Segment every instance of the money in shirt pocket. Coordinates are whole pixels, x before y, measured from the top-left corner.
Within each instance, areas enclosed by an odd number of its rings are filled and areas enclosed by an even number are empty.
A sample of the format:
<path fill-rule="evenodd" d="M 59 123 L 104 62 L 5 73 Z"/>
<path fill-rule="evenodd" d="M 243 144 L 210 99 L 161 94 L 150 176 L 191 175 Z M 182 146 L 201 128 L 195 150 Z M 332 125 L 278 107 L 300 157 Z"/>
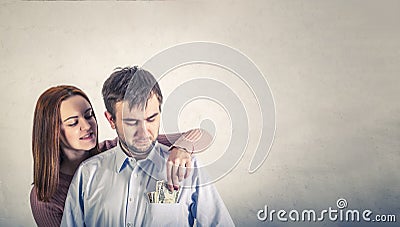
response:
<path fill-rule="evenodd" d="M 146 193 L 147 198 L 150 203 L 167 203 L 169 204 L 178 203 L 180 194 L 181 192 L 181 188 L 178 189 L 180 190 L 176 190 L 170 191 L 167 187 L 164 181 L 157 181 L 156 184 L 155 191 L 149 192 Z"/>

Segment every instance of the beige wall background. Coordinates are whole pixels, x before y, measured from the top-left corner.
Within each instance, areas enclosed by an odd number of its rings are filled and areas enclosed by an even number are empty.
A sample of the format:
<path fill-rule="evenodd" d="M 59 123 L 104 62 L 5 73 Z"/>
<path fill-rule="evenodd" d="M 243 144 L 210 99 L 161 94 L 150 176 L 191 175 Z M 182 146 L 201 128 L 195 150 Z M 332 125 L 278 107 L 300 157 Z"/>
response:
<path fill-rule="evenodd" d="M 255 116 L 251 124 L 249 146 L 243 158 L 233 171 L 216 183 L 217 187 L 237 225 L 304 226 L 356 226 L 356 223 L 326 221 L 321 223 L 284 223 L 276 221 L 264 223 L 257 220 L 256 213 L 266 205 L 271 209 L 317 209 L 336 208 L 337 199 L 345 197 L 351 209 L 369 209 L 378 214 L 396 214 L 400 220 L 400 103 L 400 5 L 398 1 L 257 1 L 107 2 L 0 2 L 0 107 L 0 226 L 33 226 L 34 222 L 30 209 L 29 196 L 32 180 L 31 130 L 34 107 L 38 97 L 46 88 L 59 84 L 72 84 L 84 89 L 90 96 L 99 119 L 100 140 L 116 136 L 102 116 L 104 108 L 101 98 L 101 85 L 116 66 L 140 65 L 161 50 L 181 43 L 195 41 L 210 41 L 228 45 L 247 55 L 262 71 L 271 88 L 276 104 L 276 135 L 269 157 L 255 174 L 248 174 L 247 168 L 258 139 L 257 110 L 242 82 L 213 66 L 188 66 L 171 73 L 160 83 L 166 94 L 183 81 L 205 75 L 218 78 L 236 89 L 237 94 L 249 105 L 249 114 Z M 219 108 L 200 101 L 187 106 L 182 112 L 180 131 L 199 126 L 198 117 L 211 116 L 218 127 L 216 140 L 205 160 L 224 150 L 229 140 L 226 129 L 226 114 Z M 367 223 L 358 223 L 362 227 Z"/>

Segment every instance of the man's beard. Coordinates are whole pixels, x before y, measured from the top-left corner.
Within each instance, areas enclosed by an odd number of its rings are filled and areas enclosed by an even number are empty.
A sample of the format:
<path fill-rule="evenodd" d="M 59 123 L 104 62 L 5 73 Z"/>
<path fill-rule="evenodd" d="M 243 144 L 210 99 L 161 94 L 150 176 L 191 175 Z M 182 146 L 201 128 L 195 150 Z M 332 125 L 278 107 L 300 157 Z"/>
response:
<path fill-rule="evenodd" d="M 157 139 L 152 140 L 148 148 L 142 149 L 140 149 L 134 146 L 134 144 L 128 144 L 125 139 L 125 138 L 121 136 L 125 134 L 119 134 L 120 131 L 118 127 L 116 127 L 116 131 L 118 136 L 119 142 L 123 151 L 129 156 L 136 158 L 146 158 L 151 151 L 154 147 L 156 143 Z M 151 140 L 150 137 L 149 140 Z"/>
<path fill-rule="evenodd" d="M 149 147 L 144 150 L 145 149 L 139 149 L 133 145 L 128 145 L 124 139 L 119 138 L 120 144 L 121 142 L 121 147 L 125 148 L 129 154 L 130 156 L 135 157 L 147 157 L 147 156 L 151 151 L 154 147 L 156 143 L 156 141 L 153 141 L 151 142 Z"/>

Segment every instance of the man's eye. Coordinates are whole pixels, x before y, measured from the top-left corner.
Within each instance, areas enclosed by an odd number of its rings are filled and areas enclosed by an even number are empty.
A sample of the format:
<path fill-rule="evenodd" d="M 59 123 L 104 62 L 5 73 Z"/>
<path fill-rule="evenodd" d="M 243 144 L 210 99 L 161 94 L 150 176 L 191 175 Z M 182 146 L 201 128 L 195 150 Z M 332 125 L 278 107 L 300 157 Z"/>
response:
<path fill-rule="evenodd" d="M 136 126 L 137 125 L 137 121 L 128 121 L 130 122 L 125 122 L 126 125 L 131 126 Z"/>
<path fill-rule="evenodd" d="M 146 120 L 149 122 L 154 122 L 155 120 L 155 118 L 151 118 Z"/>

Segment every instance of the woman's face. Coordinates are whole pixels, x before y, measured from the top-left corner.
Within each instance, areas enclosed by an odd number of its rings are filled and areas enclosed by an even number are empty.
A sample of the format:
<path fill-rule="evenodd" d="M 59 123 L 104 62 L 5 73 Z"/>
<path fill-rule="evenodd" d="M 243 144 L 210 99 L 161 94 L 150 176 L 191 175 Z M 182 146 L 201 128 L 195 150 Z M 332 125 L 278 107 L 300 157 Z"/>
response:
<path fill-rule="evenodd" d="M 72 158 L 78 155 L 90 150 L 96 146 L 97 134 L 97 123 L 93 113 L 93 109 L 89 103 L 86 99 L 79 95 L 75 95 L 68 98 L 62 102 L 60 107 L 61 123 L 61 147 L 67 157 Z"/>

